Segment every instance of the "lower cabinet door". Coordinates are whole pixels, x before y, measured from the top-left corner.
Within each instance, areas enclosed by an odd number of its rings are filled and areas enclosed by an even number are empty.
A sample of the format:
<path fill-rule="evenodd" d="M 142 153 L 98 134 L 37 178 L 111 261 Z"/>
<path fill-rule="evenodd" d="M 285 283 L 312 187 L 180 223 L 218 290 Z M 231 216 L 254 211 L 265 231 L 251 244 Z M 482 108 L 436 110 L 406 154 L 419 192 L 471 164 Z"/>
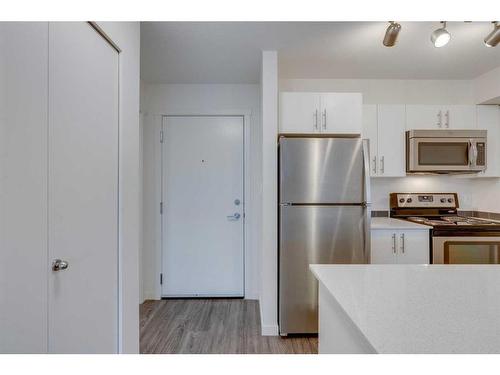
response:
<path fill-rule="evenodd" d="M 429 230 L 425 229 L 421 230 L 410 230 L 397 233 L 398 257 L 398 264 L 429 264 L 430 255 L 429 238 Z"/>
<path fill-rule="evenodd" d="M 390 230 L 371 230 L 371 264 L 393 264 L 397 263 L 397 232 Z"/>

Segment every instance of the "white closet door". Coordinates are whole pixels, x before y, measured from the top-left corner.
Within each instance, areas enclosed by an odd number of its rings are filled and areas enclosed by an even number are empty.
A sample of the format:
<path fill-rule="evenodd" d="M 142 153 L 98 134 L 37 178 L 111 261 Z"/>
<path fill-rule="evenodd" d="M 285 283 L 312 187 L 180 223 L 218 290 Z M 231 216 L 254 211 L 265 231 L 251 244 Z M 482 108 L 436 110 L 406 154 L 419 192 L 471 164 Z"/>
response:
<path fill-rule="evenodd" d="M 0 353 L 44 353 L 47 349 L 47 179 L 47 62 L 48 23 L 34 22 L 0 22 Z"/>
<path fill-rule="evenodd" d="M 163 296 L 243 296 L 244 265 L 243 252 L 243 117 L 169 117 L 165 122 L 165 134 L 163 158 L 164 173 L 163 190 L 164 209 L 163 220 L 163 279 L 162 292 Z"/>
<path fill-rule="evenodd" d="M 49 195 L 48 200 L 49 216 L 49 264 L 57 258 L 69 262 L 67 270 L 49 271 L 51 264 L 47 265 L 49 275 L 49 351 L 53 353 L 117 353 L 118 311 L 118 72 L 118 54 L 89 24 L 81 22 L 69 23 L 55 23 L 49 24 Z"/>

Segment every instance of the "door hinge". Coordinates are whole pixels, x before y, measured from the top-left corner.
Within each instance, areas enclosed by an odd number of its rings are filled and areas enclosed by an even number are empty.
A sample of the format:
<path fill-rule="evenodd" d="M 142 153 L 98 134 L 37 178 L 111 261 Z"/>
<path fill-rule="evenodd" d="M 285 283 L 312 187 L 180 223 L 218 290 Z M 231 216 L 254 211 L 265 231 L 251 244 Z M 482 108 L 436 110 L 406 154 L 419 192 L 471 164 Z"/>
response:
<path fill-rule="evenodd" d="M 160 273 L 160 285 L 164 284 L 163 283 L 163 275 L 164 274 Z"/>
<path fill-rule="evenodd" d="M 160 131 L 160 143 L 163 143 L 164 138 L 164 134 L 163 131 Z"/>
<path fill-rule="evenodd" d="M 163 202 L 160 202 L 160 215 L 164 214 L 163 213 Z"/>

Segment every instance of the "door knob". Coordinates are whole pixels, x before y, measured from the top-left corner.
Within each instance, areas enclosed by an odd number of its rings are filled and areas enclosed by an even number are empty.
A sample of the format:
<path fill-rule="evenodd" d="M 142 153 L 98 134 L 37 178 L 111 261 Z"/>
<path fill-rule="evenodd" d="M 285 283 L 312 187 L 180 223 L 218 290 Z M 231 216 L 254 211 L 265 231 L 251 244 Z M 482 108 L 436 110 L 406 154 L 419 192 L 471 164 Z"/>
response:
<path fill-rule="evenodd" d="M 52 263 L 52 269 L 53 271 L 57 271 L 64 270 L 68 268 L 69 264 L 68 262 L 60 259 L 55 259 Z"/>
<path fill-rule="evenodd" d="M 234 214 L 226 217 L 230 220 L 237 220 L 242 216 L 238 213 L 234 213 Z"/>

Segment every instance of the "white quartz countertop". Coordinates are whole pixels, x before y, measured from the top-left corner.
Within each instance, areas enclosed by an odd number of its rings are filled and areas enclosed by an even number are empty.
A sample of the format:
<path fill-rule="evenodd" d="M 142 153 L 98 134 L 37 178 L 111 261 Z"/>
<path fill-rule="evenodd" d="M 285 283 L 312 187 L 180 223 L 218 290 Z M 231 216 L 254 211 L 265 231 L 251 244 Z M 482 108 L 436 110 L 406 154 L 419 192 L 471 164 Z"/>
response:
<path fill-rule="evenodd" d="M 371 229 L 383 229 L 402 230 L 421 229 L 419 230 L 426 229 L 430 229 L 433 227 L 425 225 L 398 219 L 386 217 L 374 217 L 371 221 Z"/>
<path fill-rule="evenodd" d="M 378 353 L 500 353 L 500 265 L 310 265 L 310 269 Z"/>

